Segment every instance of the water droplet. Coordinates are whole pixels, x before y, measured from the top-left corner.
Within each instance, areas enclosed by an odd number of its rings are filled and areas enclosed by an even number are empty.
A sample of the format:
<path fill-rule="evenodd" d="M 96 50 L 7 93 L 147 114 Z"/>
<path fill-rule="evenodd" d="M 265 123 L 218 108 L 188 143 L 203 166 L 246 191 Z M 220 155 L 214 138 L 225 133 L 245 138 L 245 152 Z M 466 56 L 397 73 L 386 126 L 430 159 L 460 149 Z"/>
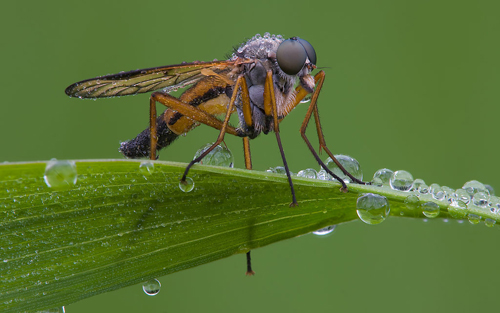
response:
<path fill-rule="evenodd" d="M 350 156 L 344 155 L 336 155 L 334 156 L 341 165 L 354 177 L 360 180 L 364 177 L 358 161 Z M 325 164 L 332 172 L 343 180 L 349 182 L 352 180 L 348 176 L 344 174 L 330 157 L 325 161 Z"/>
<path fill-rule="evenodd" d="M 470 212 L 467 216 L 468 219 L 471 224 L 478 224 L 480 222 L 481 218 L 482 217 L 475 214 L 471 213 Z"/>
<path fill-rule="evenodd" d="M 440 212 L 440 206 L 433 202 L 427 202 L 423 204 L 422 205 L 422 212 L 426 217 L 430 218 L 434 218 L 438 216 Z"/>
<path fill-rule="evenodd" d="M 488 218 L 484 220 L 484 222 L 487 227 L 493 227 L 496 223 L 496 221 L 492 219 Z"/>
<path fill-rule="evenodd" d="M 63 305 L 62 307 L 53 308 L 39 311 L 36 312 L 38 313 L 65 313 L 65 309 Z"/>
<path fill-rule="evenodd" d="M 406 197 L 404 201 L 405 204 L 408 209 L 413 210 L 417 208 L 418 206 L 419 200 L 418 196 L 414 195 L 410 195 Z"/>
<path fill-rule="evenodd" d="M 488 191 L 491 196 L 495 195 L 495 193 L 493 187 L 491 185 L 485 184 L 485 187 Z"/>
<path fill-rule="evenodd" d="M 389 186 L 390 184 L 390 180 L 392 176 L 395 173 L 391 170 L 386 168 L 382 169 L 381 169 L 374 173 L 373 179 L 380 179 L 383 185 Z"/>
<path fill-rule="evenodd" d="M 316 170 L 315 170 L 311 168 L 307 168 L 309 169 L 302 170 L 297 173 L 297 176 L 300 177 L 310 178 L 315 179 L 317 178 L 317 174 Z"/>
<path fill-rule="evenodd" d="M 48 187 L 52 188 L 56 190 L 63 190 L 68 189 L 75 185 L 77 181 L 77 172 L 76 165 L 74 161 L 60 161 L 53 159 L 47 163 L 45 170 L 44 179 Z"/>
<path fill-rule="evenodd" d="M 372 185 L 380 187 L 384 185 L 383 184 L 382 180 L 378 177 L 374 178 L 373 178 L 371 182 Z"/>
<path fill-rule="evenodd" d="M 448 212 L 453 218 L 462 219 L 460 218 L 465 218 L 467 214 L 467 206 L 463 201 L 457 200 L 459 201 L 453 201 L 449 207 L 448 205 Z"/>
<path fill-rule="evenodd" d="M 140 172 L 145 176 L 150 176 L 154 171 L 154 164 L 150 161 L 144 161 L 143 163 L 142 161 L 139 167 Z"/>
<path fill-rule="evenodd" d="M 429 192 L 429 188 L 424 181 L 425 180 L 419 179 L 415 179 L 413 182 L 411 190 L 415 191 L 421 194 L 426 194 Z"/>
<path fill-rule="evenodd" d="M 431 186 L 429 186 L 430 191 L 431 190 L 433 198 L 440 201 L 444 200 L 446 195 L 445 194 L 441 187 L 437 184 L 431 184 Z"/>
<path fill-rule="evenodd" d="M 329 180 L 329 176 L 330 176 L 324 169 L 320 169 L 322 170 L 318 171 L 317 175 L 317 179 L 322 180 Z"/>
<path fill-rule="evenodd" d="M 474 180 L 467 182 L 461 187 L 468 192 L 467 193 L 471 196 L 478 192 L 483 192 L 488 193 L 488 191 L 484 185 L 478 181 Z"/>
<path fill-rule="evenodd" d="M 286 169 L 282 166 L 278 166 L 274 168 L 274 173 L 283 174 L 281 175 L 286 175 Z"/>
<path fill-rule="evenodd" d="M 488 206 L 488 201 L 489 203 L 490 196 L 484 192 L 479 192 L 475 193 L 472 199 L 473 204 L 479 207 L 480 207 L 484 208 Z"/>
<path fill-rule="evenodd" d="M 467 204 L 470 202 L 471 197 L 468 192 L 464 189 L 457 189 L 452 197 L 458 201 L 461 201 Z"/>
<path fill-rule="evenodd" d="M 390 213 L 390 209 L 388 201 L 386 197 L 379 195 L 371 193 L 367 193 L 358 197 L 356 206 L 357 210 L 356 211 L 358 216 L 361 220 L 367 224 L 374 225 L 378 224 L 384 221 Z"/>
<path fill-rule="evenodd" d="M 412 186 L 414 180 L 412 176 L 409 172 L 403 170 L 399 170 L 399 171 L 394 172 L 390 180 L 390 185 L 392 189 L 402 191 L 409 191 Z"/>
<path fill-rule="evenodd" d="M 194 182 L 190 177 L 186 177 L 186 179 L 184 182 L 182 181 L 179 182 L 179 187 L 182 191 L 187 192 L 191 192 L 194 188 Z"/>
<path fill-rule="evenodd" d="M 331 225 L 326 227 L 325 227 L 313 232 L 314 235 L 323 236 L 330 234 L 335 230 L 336 226 L 337 225 Z"/>
<path fill-rule="evenodd" d="M 209 165 L 227 167 L 233 168 L 234 164 L 234 158 L 231 152 L 228 148 L 224 146 L 218 145 L 204 157 L 200 163 L 202 164 Z M 208 149 L 213 145 L 213 143 L 209 143 L 200 148 L 195 154 L 193 159 L 197 158 Z"/>
<path fill-rule="evenodd" d="M 153 279 L 148 281 L 143 284 L 143 290 L 146 294 L 150 296 L 154 296 L 158 294 L 160 292 L 161 284 L 157 279 Z"/>

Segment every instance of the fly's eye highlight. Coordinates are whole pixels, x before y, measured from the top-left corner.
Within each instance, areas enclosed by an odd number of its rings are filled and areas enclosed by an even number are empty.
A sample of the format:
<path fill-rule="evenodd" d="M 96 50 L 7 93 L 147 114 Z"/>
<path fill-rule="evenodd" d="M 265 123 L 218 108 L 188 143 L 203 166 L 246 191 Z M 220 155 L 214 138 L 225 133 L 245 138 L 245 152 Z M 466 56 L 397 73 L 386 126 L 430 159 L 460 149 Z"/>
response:
<path fill-rule="evenodd" d="M 282 42 L 278 48 L 276 54 L 277 61 L 279 66 L 286 74 L 291 75 L 296 75 L 302 69 L 305 64 L 307 57 L 312 64 L 316 64 L 316 54 L 314 49 L 310 43 L 305 40 L 301 39 L 297 37 L 293 37 Z"/>

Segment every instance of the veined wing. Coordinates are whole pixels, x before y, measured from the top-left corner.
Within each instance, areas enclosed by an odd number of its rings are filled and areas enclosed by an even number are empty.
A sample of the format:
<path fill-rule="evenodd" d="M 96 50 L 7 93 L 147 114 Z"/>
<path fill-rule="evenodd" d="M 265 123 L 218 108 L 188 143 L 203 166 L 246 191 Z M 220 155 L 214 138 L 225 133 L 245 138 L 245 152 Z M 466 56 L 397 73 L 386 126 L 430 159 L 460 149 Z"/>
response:
<path fill-rule="evenodd" d="M 227 61 L 199 62 L 189 63 L 137 70 L 108 75 L 85 80 L 75 83 L 66 88 L 65 92 L 69 97 L 88 98 L 98 98 L 131 95 L 148 92 L 169 87 L 173 89 L 180 88 L 191 84 L 205 76 L 201 73 L 203 69 L 209 69 L 215 72 L 230 68 L 238 64 L 245 63 L 249 60 L 229 60 Z"/>

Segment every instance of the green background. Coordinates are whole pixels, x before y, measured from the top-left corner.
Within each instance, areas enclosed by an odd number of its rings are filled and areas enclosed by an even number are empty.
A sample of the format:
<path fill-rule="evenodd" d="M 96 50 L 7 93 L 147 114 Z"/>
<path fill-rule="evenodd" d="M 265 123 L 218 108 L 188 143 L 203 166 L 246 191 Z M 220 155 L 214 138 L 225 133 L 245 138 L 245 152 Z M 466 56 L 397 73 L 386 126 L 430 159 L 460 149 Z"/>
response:
<path fill-rule="evenodd" d="M 268 32 L 305 38 L 316 48 L 319 67 L 325 67 L 327 77 L 318 103 L 327 142 L 334 153 L 351 155 L 360 162 L 367 181 L 378 168 L 404 169 L 427 182 L 458 188 L 471 178 L 490 184 L 500 193 L 498 131 L 500 67 L 499 48 L 499 1 L 372 1 L 208 1 L 133 1 L 105 2 L 92 0 L 81 2 L 23 2 L 4 4 L 0 14 L 2 74 L 0 78 L 1 94 L 0 161 L 25 161 L 61 159 L 119 158 L 119 142 L 129 139 L 148 126 L 148 95 L 93 101 L 67 98 L 63 89 L 73 82 L 109 73 L 197 60 L 221 59 L 244 40 L 258 33 Z M 391 218 L 380 225 L 371 226 L 358 222 L 342 225 L 328 238 L 305 236 L 253 251 L 255 277 L 244 277 L 245 261 L 241 255 L 161 278 L 162 290 L 155 298 L 146 296 L 139 285 L 94 297 L 66 306 L 66 312 L 195 312 L 306 312 L 318 310 L 388 312 L 464 312 L 496 309 L 500 233 L 498 229 L 464 223 Z M 283 145 L 292 171 L 317 166 L 299 135 L 299 128 L 307 106 L 302 104 L 281 125 Z M 199 147 L 216 139 L 217 131 L 206 127 L 199 127 L 161 153 L 161 160 L 188 162 Z M 261 170 L 282 164 L 274 136 L 261 136 L 252 142 L 254 169 Z M 226 142 L 235 155 L 237 167 L 244 168 L 241 139 L 227 138 Z"/>

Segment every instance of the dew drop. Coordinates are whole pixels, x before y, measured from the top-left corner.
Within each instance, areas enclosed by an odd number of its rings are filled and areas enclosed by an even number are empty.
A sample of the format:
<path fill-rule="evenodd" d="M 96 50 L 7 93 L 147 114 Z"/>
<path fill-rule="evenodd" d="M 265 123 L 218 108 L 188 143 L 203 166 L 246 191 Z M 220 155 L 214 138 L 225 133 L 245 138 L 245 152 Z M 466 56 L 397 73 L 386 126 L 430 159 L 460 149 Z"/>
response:
<path fill-rule="evenodd" d="M 335 157 L 340 164 L 354 177 L 360 180 L 364 177 L 358 161 L 350 156 L 344 155 L 335 155 Z M 325 165 L 336 175 L 345 181 L 351 182 L 350 178 L 342 172 L 335 162 L 329 157 L 325 162 Z"/>
<path fill-rule="evenodd" d="M 180 181 L 179 184 L 179 188 L 184 192 L 191 192 L 194 188 L 194 182 L 190 177 L 186 177 L 186 180 L 184 181 Z"/>
<path fill-rule="evenodd" d="M 161 284 L 157 279 L 153 279 L 148 281 L 143 284 L 143 290 L 146 294 L 150 296 L 154 296 L 158 294 L 160 292 Z"/>
<path fill-rule="evenodd" d="M 467 193 L 471 196 L 478 192 L 482 192 L 489 193 L 484 184 L 480 183 L 479 181 L 473 180 L 465 183 L 462 188 L 467 191 Z"/>
<path fill-rule="evenodd" d="M 148 161 L 144 161 L 143 163 L 142 161 L 139 167 L 140 172 L 145 176 L 150 176 L 154 171 L 154 165 L 152 162 Z"/>
<path fill-rule="evenodd" d="M 315 179 L 317 178 L 317 174 L 316 170 L 315 170 L 311 168 L 307 168 L 307 169 L 299 171 L 297 174 L 298 177 L 302 177 Z"/>
<path fill-rule="evenodd" d="M 285 175 L 286 175 L 286 171 L 285 167 L 281 166 L 278 166 L 274 168 L 274 173 Z"/>
<path fill-rule="evenodd" d="M 496 223 L 496 221 L 492 219 L 488 218 L 486 220 L 485 218 L 484 224 L 485 222 L 485 226 L 489 227 L 493 227 Z"/>
<path fill-rule="evenodd" d="M 44 310 L 38 311 L 36 312 L 39 313 L 65 313 L 65 309 L 63 305 L 62 307 L 58 307 Z"/>
<path fill-rule="evenodd" d="M 324 169 L 320 169 L 322 170 L 318 171 L 317 175 L 317 179 L 322 180 L 329 180 L 329 176 L 330 176 Z"/>
<path fill-rule="evenodd" d="M 485 187 L 488 191 L 491 196 L 495 195 L 495 193 L 493 187 L 491 185 L 485 184 Z"/>
<path fill-rule="evenodd" d="M 463 201 L 459 200 L 457 201 L 453 201 L 449 207 L 448 205 L 448 213 L 454 218 L 461 219 L 466 217 L 467 213 L 467 206 Z"/>
<path fill-rule="evenodd" d="M 426 217 L 430 218 L 434 218 L 438 216 L 440 212 L 440 206 L 433 202 L 427 202 L 423 204 L 422 205 L 422 212 Z"/>
<path fill-rule="evenodd" d="M 481 216 L 475 215 L 477 214 L 469 213 L 467 216 L 468 219 L 471 224 L 475 224 L 474 225 L 479 223 L 481 219 Z"/>
<path fill-rule="evenodd" d="M 429 188 L 424 181 L 425 180 L 419 179 L 415 179 L 413 182 L 411 190 L 412 190 L 421 194 L 426 194 L 429 192 Z"/>
<path fill-rule="evenodd" d="M 323 236 L 330 234 L 335 230 L 336 226 L 337 225 L 331 225 L 326 227 L 325 227 L 313 232 L 314 235 Z"/>
<path fill-rule="evenodd" d="M 402 191 L 409 191 L 412 186 L 414 180 L 412 176 L 409 172 L 403 170 L 399 170 L 399 171 L 394 172 L 390 180 L 390 185 L 392 189 Z"/>
<path fill-rule="evenodd" d="M 438 184 L 432 184 L 429 187 L 432 193 L 432 197 L 437 200 L 441 201 L 445 199 L 445 193 L 442 189 Z"/>
<path fill-rule="evenodd" d="M 419 200 L 418 196 L 414 195 L 410 195 L 406 197 L 404 201 L 405 204 L 408 209 L 413 210 L 417 208 L 418 206 Z"/>
<path fill-rule="evenodd" d="M 226 147 L 218 145 L 204 157 L 200 163 L 205 165 L 209 165 L 227 167 L 233 168 L 234 164 L 234 158 L 230 150 Z M 213 145 L 213 143 L 209 143 L 200 148 L 195 154 L 193 159 L 197 158 L 208 149 Z"/>
<path fill-rule="evenodd" d="M 381 169 L 374 173 L 373 178 L 375 180 L 379 178 L 383 185 L 389 186 L 390 184 L 390 180 L 394 172 L 392 170 L 385 168 L 383 169 Z"/>
<path fill-rule="evenodd" d="M 357 210 L 356 211 L 358 216 L 361 220 L 367 224 L 374 225 L 378 224 L 384 221 L 390 213 L 390 209 L 388 201 L 386 197 L 379 195 L 371 193 L 367 193 L 358 197 L 356 206 Z"/>
<path fill-rule="evenodd" d="M 464 189 L 457 189 L 453 195 L 452 197 L 458 201 L 461 201 L 467 204 L 470 202 L 471 197 L 468 192 Z"/>
<path fill-rule="evenodd" d="M 48 187 L 52 188 L 56 190 L 63 190 L 68 189 L 75 185 L 77 181 L 77 172 L 76 165 L 74 161 L 60 161 L 53 159 L 48 162 L 45 169 L 44 180 Z"/>
<path fill-rule="evenodd" d="M 472 199 L 472 203 L 477 206 L 482 208 L 486 208 L 488 205 L 489 200 L 490 198 L 489 194 L 487 194 L 484 192 L 478 192 L 476 193 L 475 193 Z"/>

